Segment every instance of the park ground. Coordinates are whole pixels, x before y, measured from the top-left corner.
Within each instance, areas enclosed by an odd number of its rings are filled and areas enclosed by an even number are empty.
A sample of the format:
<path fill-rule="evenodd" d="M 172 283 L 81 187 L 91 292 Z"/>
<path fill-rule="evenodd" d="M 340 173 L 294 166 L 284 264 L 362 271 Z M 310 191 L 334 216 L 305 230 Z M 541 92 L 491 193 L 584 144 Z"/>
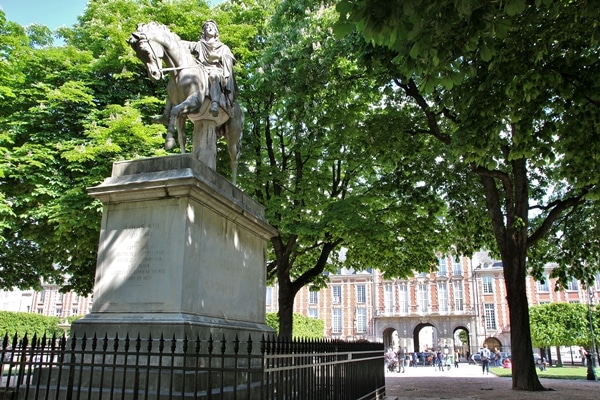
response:
<path fill-rule="evenodd" d="M 407 367 L 405 373 L 386 372 L 386 394 L 389 398 L 401 400 L 410 399 L 437 399 L 452 400 L 473 399 L 548 400 L 583 400 L 600 399 L 600 381 L 596 381 L 565 379 L 554 379 L 540 378 L 542 384 L 551 391 L 535 392 L 513 390 L 511 377 L 498 377 L 492 373 L 483 376 L 481 366 L 460 364 L 458 368 L 442 371 L 436 371 L 432 366 L 420 367 Z"/>

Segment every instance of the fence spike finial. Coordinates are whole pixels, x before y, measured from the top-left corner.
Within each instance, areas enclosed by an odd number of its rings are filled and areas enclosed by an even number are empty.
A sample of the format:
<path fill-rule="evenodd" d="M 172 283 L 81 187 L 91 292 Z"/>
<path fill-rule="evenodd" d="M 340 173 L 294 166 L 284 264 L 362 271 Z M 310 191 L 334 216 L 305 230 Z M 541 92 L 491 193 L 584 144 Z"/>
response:
<path fill-rule="evenodd" d="M 237 355 L 239 352 L 239 345 L 240 341 L 239 340 L 237 332 L 234 339 L 234 346 L 233 350 L 235 355 Z"/>
<path fill-rule="evenodd" d="M 253 343 L 252 339 L 251 334 L 248 334 L 247 347 L 247 353 L 249 356 L 252 352 Z"/>
<path fill-rule="evenodd" d="M 226 344 L 227 342 L 225 338 L 225 334 L 223 332 L 221 340 L 221 353 L 224 354 L 226 350 Z"/>

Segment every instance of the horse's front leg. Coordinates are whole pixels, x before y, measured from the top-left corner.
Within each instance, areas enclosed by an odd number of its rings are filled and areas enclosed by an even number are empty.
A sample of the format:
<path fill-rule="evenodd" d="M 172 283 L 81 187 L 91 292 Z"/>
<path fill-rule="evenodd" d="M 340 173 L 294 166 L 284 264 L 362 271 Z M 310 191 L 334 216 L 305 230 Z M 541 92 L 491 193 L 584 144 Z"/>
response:
<path fill-rule="evenodd" d="M 177 120 L 176 123 L 176 127 L 178 134 L 178 139 L 180 147 L 181 153 L 186 153 L 186 138 L 185 129 L 187 117 L 186 115 L 180 115 Z"/>
<path fill-rule="evenodd" d="M 169 121 L 169 125 L 167 129 L 167 141 L 169 137 L 172 139 L 175 128 L 177 128 L 181 151 L 183 153 L 185 153 L 185 123 L 188 114 L 195 112 L 199 109 L 201 103 L 198 95 L 195 94 L 190 96 L 184 101 L 171 109 Z M 174 126 L 177 122 L 177 127 Z M 174 147 L 174 142 L 171 147 Z"/>

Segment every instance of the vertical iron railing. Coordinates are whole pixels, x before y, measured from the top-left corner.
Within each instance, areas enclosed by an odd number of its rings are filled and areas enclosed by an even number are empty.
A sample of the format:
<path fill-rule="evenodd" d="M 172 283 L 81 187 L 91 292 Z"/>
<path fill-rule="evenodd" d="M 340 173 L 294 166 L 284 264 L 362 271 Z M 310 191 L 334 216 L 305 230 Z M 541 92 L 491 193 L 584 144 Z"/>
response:
<path fill-rule="evenodd" d="M 379 343 L 351 342 L 332 340 L 286 340 L 275 337 L 262 337 L 259 346 L 250 336 L 244 341 L 236 337 L 229 341 L 223 335 L 219 340 L 197 338 L 141 338 L 139 334 L 132 340 L 130 335 L 99 338 L 77 337 L 22 337 L 4 335 L 2 344 L 0 400 L 188 400 L 270 400 L 383 399 L 385 392 L 383 361 L 383 345 Z"/>

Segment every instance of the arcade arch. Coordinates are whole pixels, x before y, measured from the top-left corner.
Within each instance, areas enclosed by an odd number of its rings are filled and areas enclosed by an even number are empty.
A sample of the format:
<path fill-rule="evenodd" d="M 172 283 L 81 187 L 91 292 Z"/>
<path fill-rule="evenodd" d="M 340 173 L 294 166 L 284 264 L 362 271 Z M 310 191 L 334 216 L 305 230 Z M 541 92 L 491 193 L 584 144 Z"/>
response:
<path fill-rule="evenodd" d="M 485 339 L 484 344 L 487 344 L 487 348 L 493 351 L 497 349 L 500 351 L 503 351 L 502 344 L 497 338 L 493 337 L 489 337 Z"/>
<path fill-rule="evenodd" d="M 443 345 L 438 338 L 438 330 L 432 323 L 426 322 L 425 323 L 421 323 L 416 326 L 413 331 L 413 340 L 414 348 L 411 350 L 417 352 L 421 352 L 432 349 L 436 350 L 442 347 Z"/>
<path fill-rule="evenodd" d="M 386 328 L 383 332 L 383 339 L 384 347 L 386 350 L 390 348 L 397 352 L 399 344 L 398 332 L 394 328 L 388 327 L 390 328 Z"/>

